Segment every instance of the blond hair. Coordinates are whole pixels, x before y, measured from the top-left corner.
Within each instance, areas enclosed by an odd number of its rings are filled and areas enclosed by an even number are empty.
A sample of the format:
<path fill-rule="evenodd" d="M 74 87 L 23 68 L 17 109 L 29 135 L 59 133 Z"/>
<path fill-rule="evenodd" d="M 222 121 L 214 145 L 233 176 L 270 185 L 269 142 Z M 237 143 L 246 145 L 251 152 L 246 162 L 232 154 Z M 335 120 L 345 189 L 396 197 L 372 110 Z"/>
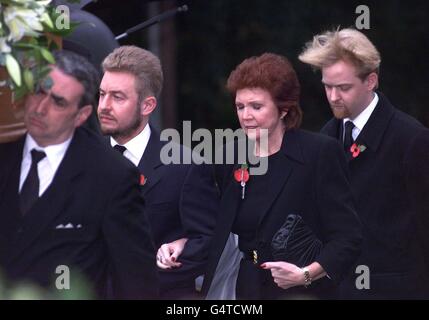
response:
<path fill-rule="evenodd" d="M 158 97 L 162 89 L 163 81 L 163 74 L 161 64 L 159 58 L 149 51 L 135 46 L 122 46 L 117 48 L 105 58 L 102 64 L 103 71 L 118 72 L 127 72 L 133 74 L 136 78 L 136 91 L 139 96 L 140 101 L 144 98 L 151 95 Z"/>
<path fill-rule="evenodd" d="M 299 56 L 299 60 L 312 66 L 318 69 L 330 66 L 340 60 L 344 60 L 353 64 L 356 68 L 358 77 L 365 79 L 367 75 L 373 72 L 378 73 L 381 60 L 379 52 L 369 39 L 361 32 L 350 28 L 349 28 L 340 30 L 330 31 L 314 36 L 312 41 L 307 43 L 303 51 Z"/>

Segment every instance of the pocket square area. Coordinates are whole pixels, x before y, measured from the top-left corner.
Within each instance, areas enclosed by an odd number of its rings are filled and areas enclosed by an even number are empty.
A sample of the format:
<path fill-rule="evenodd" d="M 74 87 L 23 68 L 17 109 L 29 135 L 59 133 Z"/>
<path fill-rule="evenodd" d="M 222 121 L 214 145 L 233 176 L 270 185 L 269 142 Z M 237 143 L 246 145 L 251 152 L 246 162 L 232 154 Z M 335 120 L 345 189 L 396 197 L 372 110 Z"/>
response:
<path fill-rule="evenodd" d="M 72 223 L 70 222 L 66 224 L 60 224 L 55 227 L 55 229 L 78 229 L 82 228 L 82 225 L 81 224 L 77 224 L 75 225 Z"/>
<path fill-rule="evenodd" d="M 272 253 L 275 260 L 284 261 L 295 264 L 299 267 L 303 267 L 315 261 L 322 249 L 323 245 L 310 228 L 303 220 L 301 216 L 296 214 L 289 214 L 285 222 L 273 237 L 271 245 Z"/>

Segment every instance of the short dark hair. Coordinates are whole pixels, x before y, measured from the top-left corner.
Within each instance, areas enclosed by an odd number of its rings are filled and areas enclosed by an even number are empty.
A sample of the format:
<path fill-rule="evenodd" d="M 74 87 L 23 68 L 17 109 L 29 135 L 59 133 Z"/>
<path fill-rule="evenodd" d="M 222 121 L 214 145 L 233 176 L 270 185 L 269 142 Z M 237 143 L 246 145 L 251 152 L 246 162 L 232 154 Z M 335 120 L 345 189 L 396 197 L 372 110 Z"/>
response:
<path fill-rule="evenodd" d="M 287 115 L 283 118 L 287 130 L 300 127 L 302 119 L 302 111 L 299 105 L 300 89 L 300 85 L 296 73 L 291 64 L 286 57 L 271 53 L 265 53 L 260 56 L 254 56 L 246 59 L 235 68 L 231 73 L 227 82 L 227 90 L 234 94 L 239 90 L 247 88 L 260 88 L 269 92 L 275 104 L 280 111 L 287 111 Z"/>
<path fill-rule="evenodd" d="M 82 97 L 80 99 L 78 106 L 80 108 L 87 105 L 96 106 L 96 99 L 99 88 L 100 80 L 100 74 L 92 64 L 84 57 L 70 51 L 64 50 L 59 50 L 54 52 L 55 66 L 64 73 L 76 79 L 83 86 L 84 90 Z"/>

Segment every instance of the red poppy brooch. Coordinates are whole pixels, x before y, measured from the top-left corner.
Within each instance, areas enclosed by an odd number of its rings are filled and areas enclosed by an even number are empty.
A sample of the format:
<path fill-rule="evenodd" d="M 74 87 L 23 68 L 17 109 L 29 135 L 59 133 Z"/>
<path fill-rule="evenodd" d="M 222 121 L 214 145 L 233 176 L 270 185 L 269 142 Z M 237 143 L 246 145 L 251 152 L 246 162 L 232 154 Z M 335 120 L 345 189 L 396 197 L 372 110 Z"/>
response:
<path fill-rule="evenodd" d="M 244 199 L 245 193 L 245 189 L 246 183 L 249 179 L 250 175 L 249 176 L 248 166 L 246 163 L 244 165 L 243 163 L 239 169 L 235 170 L 234 175 L 235 180 L 240 183 L 240 184 L 242 188 L 242 199 Z"/>
<path fill-rule="evenodd" d="M 366 150 L 366 146 L 364 145 L 362 145 L 355 143 L 350 147 L 350 151 L 351 153 L 353 158 L 354 158 L 358 157 L 360 153 L 365 151 Z"/>
<path fill-rule="evenodd" d="M 147 180 L 147 179 L 142 173 L 140 176 L 140 186 L 144 186 L 146 184 Z"/>

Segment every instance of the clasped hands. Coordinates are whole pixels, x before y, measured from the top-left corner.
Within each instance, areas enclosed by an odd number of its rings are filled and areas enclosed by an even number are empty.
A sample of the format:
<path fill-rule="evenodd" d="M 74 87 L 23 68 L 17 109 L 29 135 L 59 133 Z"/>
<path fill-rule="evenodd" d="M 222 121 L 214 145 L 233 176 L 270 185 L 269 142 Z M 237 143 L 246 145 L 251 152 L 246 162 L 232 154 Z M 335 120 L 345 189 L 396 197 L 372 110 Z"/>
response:
<path fill-rule="evenodd" d="M 182 252 L 186 243 L 188 239 L 186 238 L 182 238 L 172 242 L 164 244 L 158 249 L 157 256 L 157 266 L 160 268 L 165 270 L 175 268 L 181 267 L 181 263 L 177 261 L 178 258 Z"/>

